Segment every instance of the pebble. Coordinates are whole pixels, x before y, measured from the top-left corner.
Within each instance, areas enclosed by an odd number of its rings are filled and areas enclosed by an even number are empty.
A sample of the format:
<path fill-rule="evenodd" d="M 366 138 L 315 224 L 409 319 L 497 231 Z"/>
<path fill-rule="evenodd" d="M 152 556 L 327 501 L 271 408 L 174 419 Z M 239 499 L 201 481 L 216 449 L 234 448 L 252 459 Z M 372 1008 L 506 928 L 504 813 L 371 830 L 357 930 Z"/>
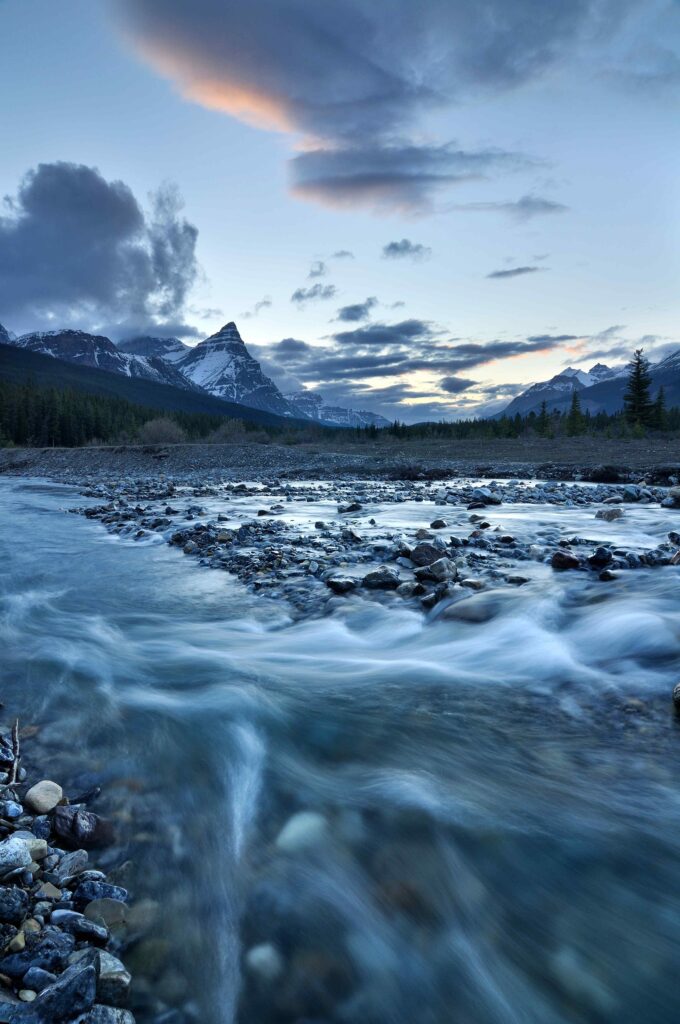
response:
<path fill-rule="evenodd" d="M 53 810 L 60 802 L 63 798 L 63 789 L 56 783 L 49 780 L 42 780 L 29 789 L 24 799 L 29 808 L 37 814 L 47 814 Z"/>
<path fill-rule="evenodd" d="M 280 851 L 287 853 L 295 853 L 315 847 L 323 843 L 328 838 L 328 823 L 326 818 L 317 812 L 304 811 L 296 814 L 286 823 L 276 838 L 275 845 Z"/>

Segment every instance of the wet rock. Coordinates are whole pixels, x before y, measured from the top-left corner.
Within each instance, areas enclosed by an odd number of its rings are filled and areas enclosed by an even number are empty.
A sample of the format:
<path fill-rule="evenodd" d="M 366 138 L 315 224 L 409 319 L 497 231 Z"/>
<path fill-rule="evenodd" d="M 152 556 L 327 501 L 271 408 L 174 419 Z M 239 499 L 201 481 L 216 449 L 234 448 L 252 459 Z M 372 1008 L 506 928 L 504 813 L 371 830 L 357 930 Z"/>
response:
<path fill-rule="evenodd" d="M 680 682 L 674 686 L 672 696 L 673 702 L 676 710 L 680 712 Z"/>
<path fill-rule="evenodd" d="M 561 549 L 554 552 L 551 559 L 551 564 L 552 568 L 559 571 L 572 570 L 580 568 L 580 560 L 574 553 Z"/>
<path fill-rule="evenodd" d="M 397 589 L 401 582 L 400 576 L 397 571 L 387 566 L 383 565 L 364 576 L 361 584 L 368 589 L 385 589 L 390 590 Z"/>
<path fill-rule="evenodd" d="M 32 857 L 25 841 L 16 837 L 11 837 L 0 842 L 0 877 L 4 877 L 9 873 L 17 869 L 29 866 L 32 861 Z"/>
<path fill-rule="evenodd" d="M 11 978 L 21 978 L 30 967 L 38 967 L 51 972 L 61 971 L 66 965 L 69 957 L 75 946 L 75 939 L 71 936 L 55 929 L 48 929 L 35 941 L 31 941 L 28 948 L 22 952 L 4 957 L 0 960 L 0 973 L 4 974 Z"/>
<path fill-rule="evenodd" d="M 73 898 L 76 903 L 83 904 L 87 904 L 95 900 L 107 899 L 116 900 L 125 903 L 128 899 L 128 891 L 122 887 L 113 885 L 102 881 L 87 880 L 80 883 L 74 893 Z"/>
<path fill-rule="evenodd" d="M 135 1019 L 132 1013 L 128 1010 L 97 1004 L 85 1015 L 79 1018 L 75 1024 L 135 1024 Z"/>
<path fill-rule="evenodd" d="M 416 569 L 414 574 L 418 580 L 431 580 L 437 582 L 442 582 L 456 579 L 458 572 L 455 563 L 446 557 L 442 557 L 427 565 Z"/>
<path fill-rule="evenodd" d="M 442 518 L 437 518 L 430 523 L 430 528 L 435 530 L 442 529 L 446 528 L 448 524 L 446 520 Z"/>
<path fill-rule="evenodd" d="M 110 928 L 125 922 L 127 918 L 127 906 L 123 901 L 107 898 L 96 899 L 87 904 L 84 910 L 85 916 L 90 920 L 98 924 L 103 924 L 105 927 Z"/>
<path fill-rule="evenodd" d="M 328 822 L 324 816 L 316 812 L 304 811 L 296 814 L 286 823 L 275 840 L 276 848 L 287 853 L 294 853 L 313 848 L 323 843 L 328 835 Z"/>
<path fill-rule="evenodd" d="M 619 577 L 618 573 L 610 569 L 605 569 L 600 572 L 598 577 L 601 581 L 606 582 L 617 580 Z"/>
<path fill-rule="evenodd" d="M 102 949 L 98 954 L 99 974 L 96 989 L 96 997 L 99 1002 L 115 1007 L 120 1007 L 126 1004 L 129 996 L 132 978 L 122 962 L 116 957 Z"/>
<path fill-rule="evenodd" d="M 603 546 L 599 546 L 592 555 L 587 558 L 588 564 L 593 568 L 603 568 L 612 562 L 613 556 L 610 550 Z"/>
<path fill-rule="evenodd" d="M 81 968 L 75 965 L 66 969 L 56 982 L 45 988 L 29 1006 L 26 1012 L 18 1011 L 10 1018 L 10 1024 L 58 1024 L 65 1021 L 71 1021 L 79 1015 L 88 1011 L 94 1005 L 96 993 L 96 974 L 93 966 Z"/>
<path fill-rule="evenodd" d="M 244 959 L 247 970 L 261 981 L 270 983 L 276 980 L 283 974 L 284 968 L 283 958 L 274 945 L 270 943 L 263 943 L 251 948 L 246 954 Z"/>
<path fill-rule="evenodd" d="M 412 550 L 409 557 L 416 566 L 421 567 L 429 565 L 442 557 L 442 548 L 434 543 L 425 541 L 417 544 Z"/>
<path fill-rule="evenodd" d="M 37 967 L 31 967 L 26 973 L 23 978 L 22 983 L 26 988 L 38 993 L 58 979 L 57 976 L 50 972 Z"/>
<path fill-rule="evenodd" d="M 29 899 L 27 894 L 21 889 L 14 886 L 4 886 L 0 888 L 0 921 L 6 923 L 17 924 L 21 924 L 28 912 L 29 906 Z"/>
<path fill-rule="evenodd" d="M 58 881 L 62 883 L 73 878 L 86 870 L 89 858 L 87 851 L 80 849 L 66 854 L 58 863 L 55 873 Z"/>
<path fill-rule="evenodd" d="M 56 834 L 73 845 L 79 847 L 89 847 L 102 845 L 112 841 L 112 829 L 110 824 L 94 813 L 86 810 L 78 805 L 57 806 L 54 815 L 54 827 Z"/>
<path fill-rule="evenodd" d="M 338 506 L 338 512 L 341 514 L 349 514 L 361 511 L 363 506 L 357 501 L 353 501 L 344 505 Z"/>
<path fill-rule="evenodd" d="M 51 916 L 51 923 L 57 926 L 66 932 L 73 934 L 77 939 L 87 941 L 99 945 L 104 945 L 109 937 L 108 929 L 90 920 L 84 915 L 77 912 L 65 909 L 56 909 Z"/>
<path fill-rule="evenodd" d="M 598 510 L 595 518 L 610 522 L 623 518 L 624 514 L 622 509 L 615 507 L 610 507 L 608 508 Z"/>
<path fill-rule="evenodd" d="M 16 820 L 22 815 L 24 810 L 21 804 L 13 800 L 4 800 L 0 802 L 0 817 L 12 821 Z"/>
<path fill-rule="evenodd" d="M 53 810 L 60 802 L 63 798 L 63 792 L 61 786 L 54 782 L 49 780 L 42 780 L 29 789 L 24 799 L 28 807 L 37 814 L 47 814 Z"/>
<path fill-rule="evenodd" d="M 346 575 L 334 575 L 326 579 L 326 584 L 335 594 L 345 594 L 355 589 L 358 584 L 358 580 Z"/>

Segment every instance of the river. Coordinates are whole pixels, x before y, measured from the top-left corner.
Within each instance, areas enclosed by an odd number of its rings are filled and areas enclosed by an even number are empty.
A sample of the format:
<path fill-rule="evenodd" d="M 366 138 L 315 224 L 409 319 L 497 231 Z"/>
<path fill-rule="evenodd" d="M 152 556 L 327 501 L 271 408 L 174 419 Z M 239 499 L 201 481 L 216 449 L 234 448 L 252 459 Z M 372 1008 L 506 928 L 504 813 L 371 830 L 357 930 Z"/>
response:
<path fill-rule="evenodd" d="M 135 977 L 135 1012 L 139 1023 L 201 1021 L 207 1024 L 569 1024 L 669 1024 L 680 1016 L 680 733 L 669 696 L 680 675 L 678 569 L 670 567 L 630 572 L 613 586 L 538 566 L 529 584 L 506 594 L 488 621 L 447 621 L 412 610 L 356 601 L 334 615 L 294 622 L 283 604 L 251 594 L 229 574 L 207 571 L 162 542 L 135 543 L 63 510 L 84 504 L 76 489 L 36 480 L 0 480 L 0 627 L 2 698 L 8 713 L 40 728 L 24 750 L 75 794 L 94 784 L 102 785 L 101 807 L 115 822 L 119 839 L 103 860 L 129 860 L 130 889 L 142 912 L 128 958 Z M 593 534 L 592 510 L 526 506 L 499 512 L 519 535 L 585 521 Z M 596 524 L 609 535 L 655 545 L 679 519 L 656 508 L 639 508 L 615 524 Z M 395 522 L 423 511 L 394 505 L 382 513 Z"/>

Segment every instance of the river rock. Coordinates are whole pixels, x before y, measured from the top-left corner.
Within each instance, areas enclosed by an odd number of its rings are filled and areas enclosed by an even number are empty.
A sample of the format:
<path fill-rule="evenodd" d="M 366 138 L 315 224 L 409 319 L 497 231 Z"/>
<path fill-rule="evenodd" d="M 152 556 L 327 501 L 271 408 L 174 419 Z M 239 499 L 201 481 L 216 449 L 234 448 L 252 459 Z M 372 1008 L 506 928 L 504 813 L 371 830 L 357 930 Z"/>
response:
<path fill-rule="evenodd" d="M 29 866 L 32 861 L 32 856 L 25 841 L 19 838 L 13 836 L 0 842 L 0 878 L 17 869 Z"/>
<path fill-rule="evenodd" d="M 96 814 L 78 806 L 68 805 L 64 806 L 60 805 L 56 807 L 54 814 L 54 827 L 57 835 L 78 847 L 88 847 L 102 845 L 112 840 L 112 830 L 110 824 Z"/>
<path fill-rule="evenodd" d="M 442 548 L 428 541 L 424 541 L 417 544 L 412 550 L 410 554 L 411 561 L 417 566 L 421 567 L 429 565 L 442 557 Z"/>
<path fill-rule="evenodd" d="M 26 973 L 23 978 L 22 983 L 24 987 L 38 993 L 57 980 L 57 975 L 38 967 L 31 967 Z"/>
<path fill-rule="evenodd" d="M 578 557 L 571 552 L 561 549 L 554 552 L 551 559 L 551 565 L 553 569 L 560 571 L 571 570 L 580 568 L 580 561 Z"/>
<path fill-rule="evenodd" d="M 276 839 L 275 844 L 278 849 L 287 853 L 296 853 L 319 845 L 324 842 L 328 834 L 328 823 L 325 817 L 319 813 L 308 811 L 304 811 L 293 815 L 283 827 Z"/>
<path fill-rule="evenodd" d="M 19 925 L 27 915 L 29 907 L 29 899 L 27 894 L 21 889 L 14 886 L 4 886 L 0 888 L 0 921 L 4 923 L 9 923 Z"/>
<path fill-rule="evenodd" d="M 75 891 L 73 897 L 75 902 L 81 904 L 88 904 L 95 900 L 107 899 L 116 900 L 125 903 L 128 899 L 128 893 L 125 888 L 100 881 L 87 880 L 81 882 Z"/>
<path fill-rule="evenodd" d="M 595 518 L 610 522 L 623 518 L 624 514 L 623 510 L 617 507 L 610 507 L 605 509 L 601 509 L 596 512 Z"/>
<path fill-rule="evenodd" d="M 91 1009 L 94 1004 L 96 995 L 96 975 L 94 967 L 82 967 L 75 965 L 66 969 L 56 982 L 45 988 L 27 1008 L 26 1012 L 18 1011 L 10 1019 L 10 1024 L 60 1024 L 65 1021 L 70 1021 Z"/>
<path fill-rule="evenodd" d="M 363 586 L 369 589 L 395 589 L 400 585 L 401 580 L 397 571 L 387 566 L 383 565 L 364 576 L 362 582 Z"/>
<path fill-rule="evenodd" d="M 672 696 L 673 702 L 676 709 L 680 712 L 680 682 L 674 686 Z"/>
<path fill-rule="evenodd" d="M 60 802 L 63 798 L 63 789 L 56 783 L 49 780 L 42 780 L 29 789 L 24 799 L 28 807 L 37 814 L 46 814 L 52 811 Z"/>
<path fill-rule="evenodd" d="M 358 584 L 358 580 L 346 575 L 333 575 L 326 580 L 326 584 L 335 594 L 345 594 L 355 589 Z"/>
<path fill-rule="evenodd" d="M 88 1013 L 77 1020 L 77 1024 L 135 1024 L 135 1019 L 132 1013 L 128 1010 L 97 1004 L 96 1003 Z"/>
<path fill-rule="evenodd" d="M 55 872 L 58 882 L 63 883 L 67 880 L 69 880 L 86 870 L 88 864 L 89 858 L 87 851 L 80 849 L 67 854 L 59 861 Z"/>
<path fill-rule="evenodd" d="M 414 574 L 418 580 L 432 580 L 436 582 L 442 582 L 450 580 L 455 580 L 458 572 L 455 563 L 446 557 L 442 557 L 427 565 L 416 569 Z"/>
<path fill-rule="evenodd" d="M 284 970 L 283 958 L 274 945 L 270 943 L 263 943 L 249 949 L 245 956 L 245 965 L 249 972 L 265 982 L 272 982 L 282 975 Z"/>
<path fill-rule="evenodd" d="M 101 950 L 98 955 L 99 973 L 96 990 L 96 998 L 102 1003 L 116 1007 L 124 1006 L 129 996 L 131 983 L 131 975 L 120 960 L 105 950 Z"/>

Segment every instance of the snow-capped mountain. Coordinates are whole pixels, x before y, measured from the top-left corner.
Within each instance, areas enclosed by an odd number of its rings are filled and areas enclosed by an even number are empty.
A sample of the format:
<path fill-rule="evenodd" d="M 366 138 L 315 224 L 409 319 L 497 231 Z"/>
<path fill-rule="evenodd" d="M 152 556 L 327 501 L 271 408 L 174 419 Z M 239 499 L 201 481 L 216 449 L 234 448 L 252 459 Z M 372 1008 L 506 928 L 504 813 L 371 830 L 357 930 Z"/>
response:
<path fill-rule="evenodd" d="M 192 384 L 165 361 L 156 357 L 143 357 L 121 352 L 111 340 L 104 336 L 91 334 L 78 330 L 57 330 L 53 331 L 28 333 L 8 342 L 16 346 L 74 364 L 87 366 L 131 377 L 138 377 L 183 388 L 193 388 Z"/>
<path fill-rule="evenodd" d="M 609 367 L 602 364 L 597 364 L 586 372 L 571 367 L 547 381 L 534 384 L 512 400 L 497 416 L 528 415 L 531 411 L 538 413 L 544 400 L 549 411 L 567 411 L 571 403 L 573 391 L 578 391 L 581 408 L 593 414 L 600 412 L 612 413 L 622 409 L 628 374 L 627 366 Z M 663 386 L 668 406 L 680 405 L 680 349 L 659 362 L 650 364 L 651 388 L 652 398 L 656 397 L 659 388 Z"/>
<path fill-rule="evenodd" d="M 173 365 L 195 384 L 212 394 L 223 399 L 285 416 L 300 416 L 299 412 L 286 400 L 272 380 L 264 374 L 258 362 L 247 350 L 234 322 L 229 322 L 215 334 L 191 348 Z"/>
<path fill-rule="evenodd" d="M 580 396 L 589 388 L 604 381 L 620 377 L 625 377 L 626 371 L 625 367 L 617 367 L 611 368 L 599 362 L 586 371 L 571 367 L 567 368 L 547 381 L 535 383 L 513 399 L 498 415 L 514 416 L 518 413 L 524 415 L 539 408 L 545 400 L 549 409 L 558 408 L 564 403 L 570 403 L 573 390 L 578 391 Z"/>
<path fill-rule="evenodd" d="M 319 393 L 303 390 L 285 396 L 290 403 L 303 415 L 315 421 L 339 426 L 352 427 L 362 427 L 374 425 L 378 427 L 389 426 L 389 420 L 382 416 L 365 410 L 355 410 L 326 404 Z"/>
<path fill-rule="evenodd" d="M 117 342 L 117 350 L 130 354 L 147 358 L 152 357 L 159 357 L 170 363 L 176 363 L 190 351 L 190 347 L 184 344 L 180 339 L 173 337 L 158 337 L 143 335 Z"/>
<path fill-rule="evenodd" d="M 9 333 L 1 323 L 0 325 L 0 344 L 11 344 L 11 338 Z"/>

